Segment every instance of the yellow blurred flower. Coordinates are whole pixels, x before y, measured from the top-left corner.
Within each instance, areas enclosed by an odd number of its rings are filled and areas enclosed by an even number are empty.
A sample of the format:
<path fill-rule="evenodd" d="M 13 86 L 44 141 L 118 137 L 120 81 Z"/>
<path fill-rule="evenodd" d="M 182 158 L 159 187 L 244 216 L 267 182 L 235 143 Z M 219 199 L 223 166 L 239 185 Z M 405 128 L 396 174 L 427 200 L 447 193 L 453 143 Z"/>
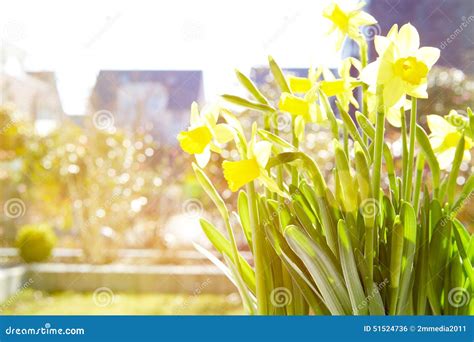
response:
<path fill-rule="evenodd" d="M 301 116 L 306 122 L 319 123 L 323 122 L 326 118 L 325 114 L 321 111 L 319 107 L 314 100 L 310 100 L 285 92 L 283 92 L 280 97 L 279 102 L 279 109 L 284 112 L 291 114 L 295 118 Z"/>
<path fill-rule="evenodd" d="M 321 81 L 320 88 L 328 97 L 336 96 L 344 109 L 347 110 L 350 103 L 358 110 L 359 106 L 357 99 L 354 96 L 353 89 L 361 83 L 350 74 L 352 66 L 354 66 L 356 70 L 361 71 L 361 66 L 359 61 L 350 57 L 343 60 L 338 71 L 340 79 L 337 79 L 329 69 L 324 69 L 324 81 Z"/>
<path fill-rule="evenodd" d="M 410 24 L 404 24 L 398 32 L 398 26 L 394 25 L 386 37 L 378 36 L 375 37 L 375 47 L 379 57 L 375 62 L 369 64 L 363 71 L 361 77 L 362 81 L 368 84 L 374 94 L 377 85 L 383 85 L 383 94 L 384 106 L 387 108 L 395 107 L 399 110 L 405 103 L 407 95 L 418 98 L 427 98 L 427 74 L 431 68 L 438 59 L 440 54 L 440 50 L 432 47 L 424 47 L 420 48 L 420 41 L 418 31 Z"/>
<path fill-rule="evenodd" d="M 251 159 L 231 162 L 232 161 L 224 161 L 222 165 L 223 167 L 224 176 L 228 183 L 230 190 L 234 192 L 244 185 L 254 180 L 259 177 L 260 173 L 260 166 L 257 161 L 255 157 Z"/>
<path fill-rule="evenodd" d="M 454 125 L 443 117 L 438 115 L 428 115 L 427 120 L 431 133 L 429 137 L 433 150 L 437 156 L 441 169 L 448 169 L 452 164 L 456 148 L 463 134 L 464 129 L 461 125 L 457 126 Z M 463 160 L 466 161 L 470 161 L 471 157 L 470 150 L 473 146 L 472 139 L 466 136 L 464 136 L 465 142 Z M 458 115 L 455 111 L 451 111 L 449 115 Z"/>
<path fill-rule="evenodd" d="M 271 155 L 272 143 L 265 141 L 256 142 L 256 131 L 257 127 L 255 123 L 252 127 L 252 137 L 247 150 L 247 158 L 239 161 L 224 161 L 222 165 L 225 178 L 231 191 L 235 192 L 240 188 L 250 182 L 258 179 L 262 183 L 271 191 L 279 194 L 285 196 L 284 192 L 281 191 L 277 184 L 265 168 Z"/>
<path fill-rule="evenodd" d="M 190 125 L 187 131 L 180 132 L 177 138 L 183 151 L 195 155 L 197 163 L 201 167 L 205 167 L 210 160 L 211 150 L 218 153 L 221 151 L 218 145 L 226 143 L 233 139 L 233 130 L 228 124 L 217 124 L 220 109 L 217 107 L 213 107 L 203 110 L 200 114 L 197 103 L 193 102 L 191 109 L 191 114 Z"/>
<path fill-rule="evenodd" d="M 289 76 L 288 79 L 289 86 L 292 92 L 296 93 L 300 93 L 303 94 L 307 92 L 311 89 L 313 85 L 310 79 L 305 77 L 301 77 Z"/>
<path fill-rule="evenodd" d="M 305 94 L 309 92 L 313 89 L 317 87 L 319 79 L 322 73 L 322 68 L 318 67 L 320 68 L 313 69 L 315 68 L 310 68 L 308 72 L 308 77 L 303 77 L 289 76 L 288 79 L 289 87 L 293 93 Z"/>
<path fill-rule="evenodd" d="M 355 40 L 361 37 L 360 28 L 362 26 L 366 26 L 375 24 L 378 22 L 371 15 L 361 10 L 365 6 L 365 2 L 357 2 L 338 0 L 333 2 L 323 10 L 323 16 L 332 22 L 332 26 L 329 33 L 335 32 L 337 37 L 336 44 L 337 51 L 340 49 L 345 38 L 347 36 Z"/>

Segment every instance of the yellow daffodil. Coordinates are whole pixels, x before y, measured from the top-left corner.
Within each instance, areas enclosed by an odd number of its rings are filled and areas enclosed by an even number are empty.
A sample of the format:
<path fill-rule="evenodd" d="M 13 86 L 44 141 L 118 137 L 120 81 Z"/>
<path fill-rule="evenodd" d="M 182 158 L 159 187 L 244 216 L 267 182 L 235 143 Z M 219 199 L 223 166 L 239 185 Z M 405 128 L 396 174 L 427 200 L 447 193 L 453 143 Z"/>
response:
<path fill-rule="evenodd" d="M 320 123 L 327 119 L 326 118 L 325 113 L 322 112 L 319 107 L 314 100 L 309 100 L 289 93 L 283 92 L 280 97 L 279 104 L 279 109 L 284 112 L 291 114 L 295 118 L 301 116 L 305 122 Z"/>
<path fill-rule="evenodd" d="M 438 59 L 440 54 L 440 50 L 432 47 L 424 47 L 420 48 L 420 41 L 418 31 L 410 24 L 405 24 L 398 31 L 398 26 L 394 25 L 386 37 L 378 36 L 375 37 L 375 47 L 379 57 L 376 61 L 368 65 L 363 71 L 361 77 L 363 82 L 367 83 L 374 94 L 377 85 L 383 85 L 383 97 L 384 105 L 387 109 L 393 107 L 399 109 L 406 103 L 406 95 L 418 98 L 427 98 L 427 74 L 431 68 Z"/>
<path fill-rule="evenodd" d="M 222 165 L 225 178 L 231 191 L 235 192 L 236 191 L 243 186 L 257 179 L 261 182 L 271 191 L 279 194 L 285 196 L 276 183 L 270 176 L 268 172 L 265 168 L 268 162 L 271 152 L 272 144 L 266 141 L 256 141 L 256 125 L 254 124 L 252 128 L 252 137 L 247 150 L 247 158 L 239 161 L 224 161 Z"/>
<path fill-rule="evenodd" d="M 310 68 L 308 71 L 308 77 L 303 77 L 289 76 L 288 79 L 289 86 L 292 92 L 300 94 L 305 94 L 309 92 L 316 87 L 317 87 L 318 81 L 322 73 L 322 68 L 313 69 L 315 68 Z"/>
<path fill-rule="evenodd" d="M 341 66 L 338 71 L 340 79 L 337 79 L 329 69 L 324 69 L 324 81 L 320 81 L 320 89 L 329 97 L 336 95 L 343 108 L 347 110 L 350 103 L 357 109 L 360 107 L 357 100 L 354 96 L 353 89 L 361 83 L 350 74 L 351 68 L 353 65 L 360 73 L 361 69 L 361 66 L 359 61 L 353 58 L 347 58 L 342 61 Z"/>
<path fill-rule="evenodd" d="M 464 129 L 461 125 L 454 125 L 443 117 L 438 115 L 428 115 L 427 120 L 431 133 L 429 137 L 433 150 L 437 156 L 441 169 L 448 169 L 453 161 L 456 148 L 462 136 Z M 473 146 L 472 138 L 465 136 L 465 149 L 463 157 L 463 161 L 470 161 L 471 157 L 470 150 Z M 449 115 L 457 115 L 453 110 Z M 455 122 L 461 122 L 460 120 Z"/>
<path fill-rule="evenodd" d="M 338 51 L 340 49 L 345 38 L 347 36 L 355 40 L 361 37 L 360 28 L 362 26 L 366 26 L 376 24 L 377 22 L 371 15 L 361 10 L 365 6 L 365 2 L 355 2 L 344 0 L 333 1 L 333 2 L 323 10 L 323 16 L 331 21 L 332 25 L 329 33 L 335 32 L 337 37 L 336 40 L 336 47 Z"/>
<path fill-rule="evenodd" d="M 183 151 L 195 155 L 197 163 L 201 167 L 205 167 L 210 160 L 211 150 L 220 154 L 220 147 L 216 144 L 223 144 L 228 142 L 233 139 L 233 130 L 228 124 L 217 124 L 220 109 L 217 107 L 212 107 L 199 112 L 198 105 L 194 102 L 191 108 L 190 126 L 187 131 L 180 132 L 177 138 Z"/>

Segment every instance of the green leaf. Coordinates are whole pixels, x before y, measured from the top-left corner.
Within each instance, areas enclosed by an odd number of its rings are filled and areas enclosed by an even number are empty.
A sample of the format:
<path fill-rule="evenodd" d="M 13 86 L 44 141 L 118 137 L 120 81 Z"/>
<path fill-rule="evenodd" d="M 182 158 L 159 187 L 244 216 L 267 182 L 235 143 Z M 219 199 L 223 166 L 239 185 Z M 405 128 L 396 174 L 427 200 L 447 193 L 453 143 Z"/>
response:
<path fill-rule="evenodd" d="M 353 252 L 353 248 L 351 244 L 351 240 L 344 220 L 339 220 L 338 225 L 339 249 L 341 264 L 344 277 L 352 305 L 353 313 L 357 315 L 367 315 L 368 311 L 366 306 L 362 305 L 365 300 L 365 296 L 364 291 L 358 272 Z"/>
<path fill-rule="evenodd" d="M 270 55 L 268 58 L 270 70 L 273 76 L 281 91 L 282 92 L 292 93 L 291 92 L 291 90 L 283 73 L 281 69 L 275 61 Z"/>
<path fill-rule="evenodd" d="M 460 221 L 457 220 L 453 221 L 454 225 L 454 230 L 453 228 L 454 233 L 455 241 L 460 255 L 462 259 L 462 264 L 466 273 L 468 277 L 474 293 L 474 274 L 472 265 L 469 257 L 466 250 L 467 250 L 469 241 L 467 240 L 463 240 L 462 236 L 460 232 L 465 231 L 465 229 Z"/>
<path fill-rule="evenodd" d="M 366 145 L 361 136 L 355 124 L 349 114 L 342 107 L 339 102 L 340 101 L 336 101 L 341 117 L 345 125 L 353 139 L 359 143 L 365 155 L 367 160 L 371 161 L 371 157 L 368 152 Z"/>
<path fill-rule="evenodd" d="M 226 94 L 220 96 L 227 101 L 234 104 L 251 109 L 263 112 L 275 112 L 275 109 L 269 105 L 253 102 L 238 96 Z"/>
<path fill-rule="evenodd" d="M 447 217 L 438 218 L 439 213 L 432 213 L 440 203 L 436 201 L 432 201 L 432 208 L 431 212 L 430 225 L 434 226 L 430 243 L 429 252 L 429 270 L 430 270 L 428 282 L 428 297 L 431 307 L 435 314 L 441 314 L 441 294 L 443 287 L 443 281 L 449 260 L 448 258 L 449 246 L 451 242 L 451 223 Z"/>
<path fill-rule="evenodd" d="M 336 117 L 327 97 L 322 90 L 318 90 L 321 101 L 323 105 L 324 110 L 327 116 L 330 123 L 333 136 L 334 140 L 339 138 L 339 134 L 338 123 Z"/>
<path fill-rule="evenodd" d="M 253 250 L 250 217 L 249 211 L 248 196 L 244 191 L 240 191 L 238 197 L 238 212 L 241 224 L 247 241 L 251 250 Z"/>
<path fill-rule="evenodd" d="M 463 134 L 458 143 L 453 160 L 452 167 L 448 177 L 447 190 L 448 201 L 452 206 L 454 199 L 456 188 L 456 181 L 463 158 L 465 146 L 465 138 Z"/>
<path fill-rule="evenodd" d="M 404 314 L 409 306 L 410 297 L 409 295 L 412 284 L 413 270 L 414 259 L 416 251 L 416 241 L 417 224 L 416 215 L 413 207 L 407 201 L 402 203 L 401 217 L 404 228 L 404 243 L 402 267 L 400 284 L 399 299 L 397 309 L 398 314 Z"/>
<path fill-rule="evenodd" d="M 193 162 L 192 166 L 198 181 L 207 194 L 211 199 L 216 206 L 219 212 L 225 221 L 229 219 L 229 214 L 225 204 L 223 200 L 220 196 L 215 188 L 203 170 L 194 163 Z"/>
<path fill-rule="evenodd" d="M 302 262 L 290 247 L 282 234 L 272 225 L 266 225 L 265 228 L 268 240 L 273 247 L 275 251 L 280 257 L 283 263 L 305 298 L 315 313 L 328 315 L 330 313 L 324 304 L 323 300 L 313 281 L 308 271 Z"/>
<path fill-rule="evenodd" d="M 400 279 L 402 267 L 402 261 L 404 246 L 404 227 L 400 220 L 398 216 L 397 216 L 393 227 L 391 231 L 390 262 L 390 302 L 389 309 L 390 315 L 395 315 L 397 311 L 396 312 L 396 307 L 398 300 L 399 295 Z"/>
<path fill-rule="evenodd" d="M 438 161 L 434 153 L 430 142 L 428 136 L 424 130 L 421 126 L 417 125 L 416 130 L 416 139 L 422 150 L 426 158 L 431 170 L 433 179 L 433 185 L 436 190 L 439 186 L 440 178 L 440 169 Z"/>
<path fill-rule="evenodd" d="M 363 131 L 369 138 L 373 140 L 375 136 L 375 128 L 372 124 L 367 117 L 364 116 L 361 112 L 357 111 L 356 112 L 356 119 L 359 125 Z"/>
<path fill-rule="evenodd" d="M 268 131 L 261 129 L 260 128 L 257 132 L 261 138 L 277 145 L 284 149 L 291 151 L 296 151 L 297 149 L 291 144 L 285 140 L 278 136 Z"/>
<path fill-rule="evenodd" d="M 471 174 L 465 184 L 454 205 L 452 206 L 451 211 L 455 213 L 459 212 L 467 202 L 471 199 L 473 191 L 474 191 L 474 174 Z"/>
<path fill-rule="evenodd" d="M 257 311 L 256 305 L 256 301 L 253 296 L 249 291 L 243 279 L 236 267 L 232 262 L 230 258 L 224 255 L 224 259 L 228 266 L 230 271 L 234 277 L 235 283 L 240 295 L 243 300 L 244 307 L 251 315 L 255 315 Z"/>
<path fill-rule="evenodd" d="M 200 219 L 200 223 L 203 230 L 205 234 L 210 241 L 213 245 L 221 254 L 226 255 L 231 258 L 233 257 L 233 253 L 232 246 L 229 240 L 213 225 L 205 219 Z M 242 277 L 249 288 L 255 293 L 255 273 L 246 260 L 239 254 L 239 258 L 240 268 L 242 272 Z"/>
<path fill-rule="evenodd" d="M 295 118 L 294 119 L 294 133 L 298 140 L 298 141 L 302 141 L 304 140 L 305 130 L 305 126 L 306 124 L 304 119 L 303 116 L 300 115 Z"/>
<path fill-rule="evenodd" d="M 268 101 L 249 78 L 238 70 L 235 70 L 236 75 L 240 83 L 248 90 L 250 94 L 252 94 L 257 101 L 262 104 L 269 105 Z"/>
<path fill-rule="evenodd" d="M 310 239 L 295 226 L 288 226 L 285 231 L 285 235 L 291 248 L 302 260 L 308 269 L 323 297 L 328 308 L 332 314 L 337 315 L 350 314 L 352 310 L 349 296 L 345 287 L 343 278 L 334 259 L 317 244 L 313 243 Z"/>
<path fill-rule="evenodd" d="M 355 152 L 356 178 L 357 177 L 360 196 L 362 202 L 371 196 L 370 173 L 367 160 L 358 142 L 355 142 L 354 150 Z"/>
<path fill-rule="evenodd" d="M 335 172 L 336 172 L 341 186 L 344 190 L 341 194 L 342 199 L 343 203 L 343 207 L 346 212 L 355 212 L 357 209 L 357 203 L 358 195 L 355 186 L 353 186 L 354 182 L 350 169 L 348 160 L 343 148 L 337 140 L 332 140 L 335 147 L 335 155 L 336 165 Z"/>
<path fill-rule="evenodd" d="M 470 138 L 473 139 L 474 139 L 474 115 L 470 107 L 468 107 L 467 110 L 467 112 L 469 120 L 469 129 L 471 134 Z"/>

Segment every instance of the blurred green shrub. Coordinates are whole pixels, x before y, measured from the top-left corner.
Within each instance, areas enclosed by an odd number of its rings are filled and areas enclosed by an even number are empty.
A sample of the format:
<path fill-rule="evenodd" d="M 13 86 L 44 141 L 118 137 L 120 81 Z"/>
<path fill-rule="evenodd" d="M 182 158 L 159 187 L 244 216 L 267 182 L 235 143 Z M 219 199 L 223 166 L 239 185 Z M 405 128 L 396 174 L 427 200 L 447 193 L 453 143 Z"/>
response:
<path fill-rule="evenodd" d="M 16 241 L 16 245 L 23 260 L 28 263 L 45 261 L 50 257 L 52 250 L 56 244 L 57 240 L 54 232 L 50 226 L 46 224 L 30 224 L 24 226 L 19 230 Z"/>

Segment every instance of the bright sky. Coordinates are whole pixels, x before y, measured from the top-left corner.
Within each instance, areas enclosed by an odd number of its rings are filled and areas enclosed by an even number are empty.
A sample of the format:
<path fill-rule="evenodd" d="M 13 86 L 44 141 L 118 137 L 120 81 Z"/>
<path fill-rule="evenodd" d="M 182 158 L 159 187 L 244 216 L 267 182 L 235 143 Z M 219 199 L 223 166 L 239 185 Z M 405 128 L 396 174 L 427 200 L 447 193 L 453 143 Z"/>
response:
<path fill-rule="evenodd" d="M 330 39 L 324 35 L 328 28 L 326 21 L 321 16 L 321 9 L 327 1 L 303 0 L 243 0 L 235 1 L 189 0 L 157 1 L 131 0 L 84 0 L 80 2 L 44 0 L 17 0 L 4 2 L 0 14 L 0 32 L 2 40 L 19 48 L 25 55 L 24 65 L 27 70 L 53 70 L 57 73 L 63 106 L 67 113 L 84 114 L 86 101 L 98 71 L 104 69 L 199 69 L 204 71 L 206 97 L 210 98 L 227 90 L 234 85 L 234 67 L 246 72 L 253 66 L 265 64 L 269 53 L 284 67 L 304 67 L 321 64 L 332 65 L 337 64 L 338 54 L 330 49 Z"/>

